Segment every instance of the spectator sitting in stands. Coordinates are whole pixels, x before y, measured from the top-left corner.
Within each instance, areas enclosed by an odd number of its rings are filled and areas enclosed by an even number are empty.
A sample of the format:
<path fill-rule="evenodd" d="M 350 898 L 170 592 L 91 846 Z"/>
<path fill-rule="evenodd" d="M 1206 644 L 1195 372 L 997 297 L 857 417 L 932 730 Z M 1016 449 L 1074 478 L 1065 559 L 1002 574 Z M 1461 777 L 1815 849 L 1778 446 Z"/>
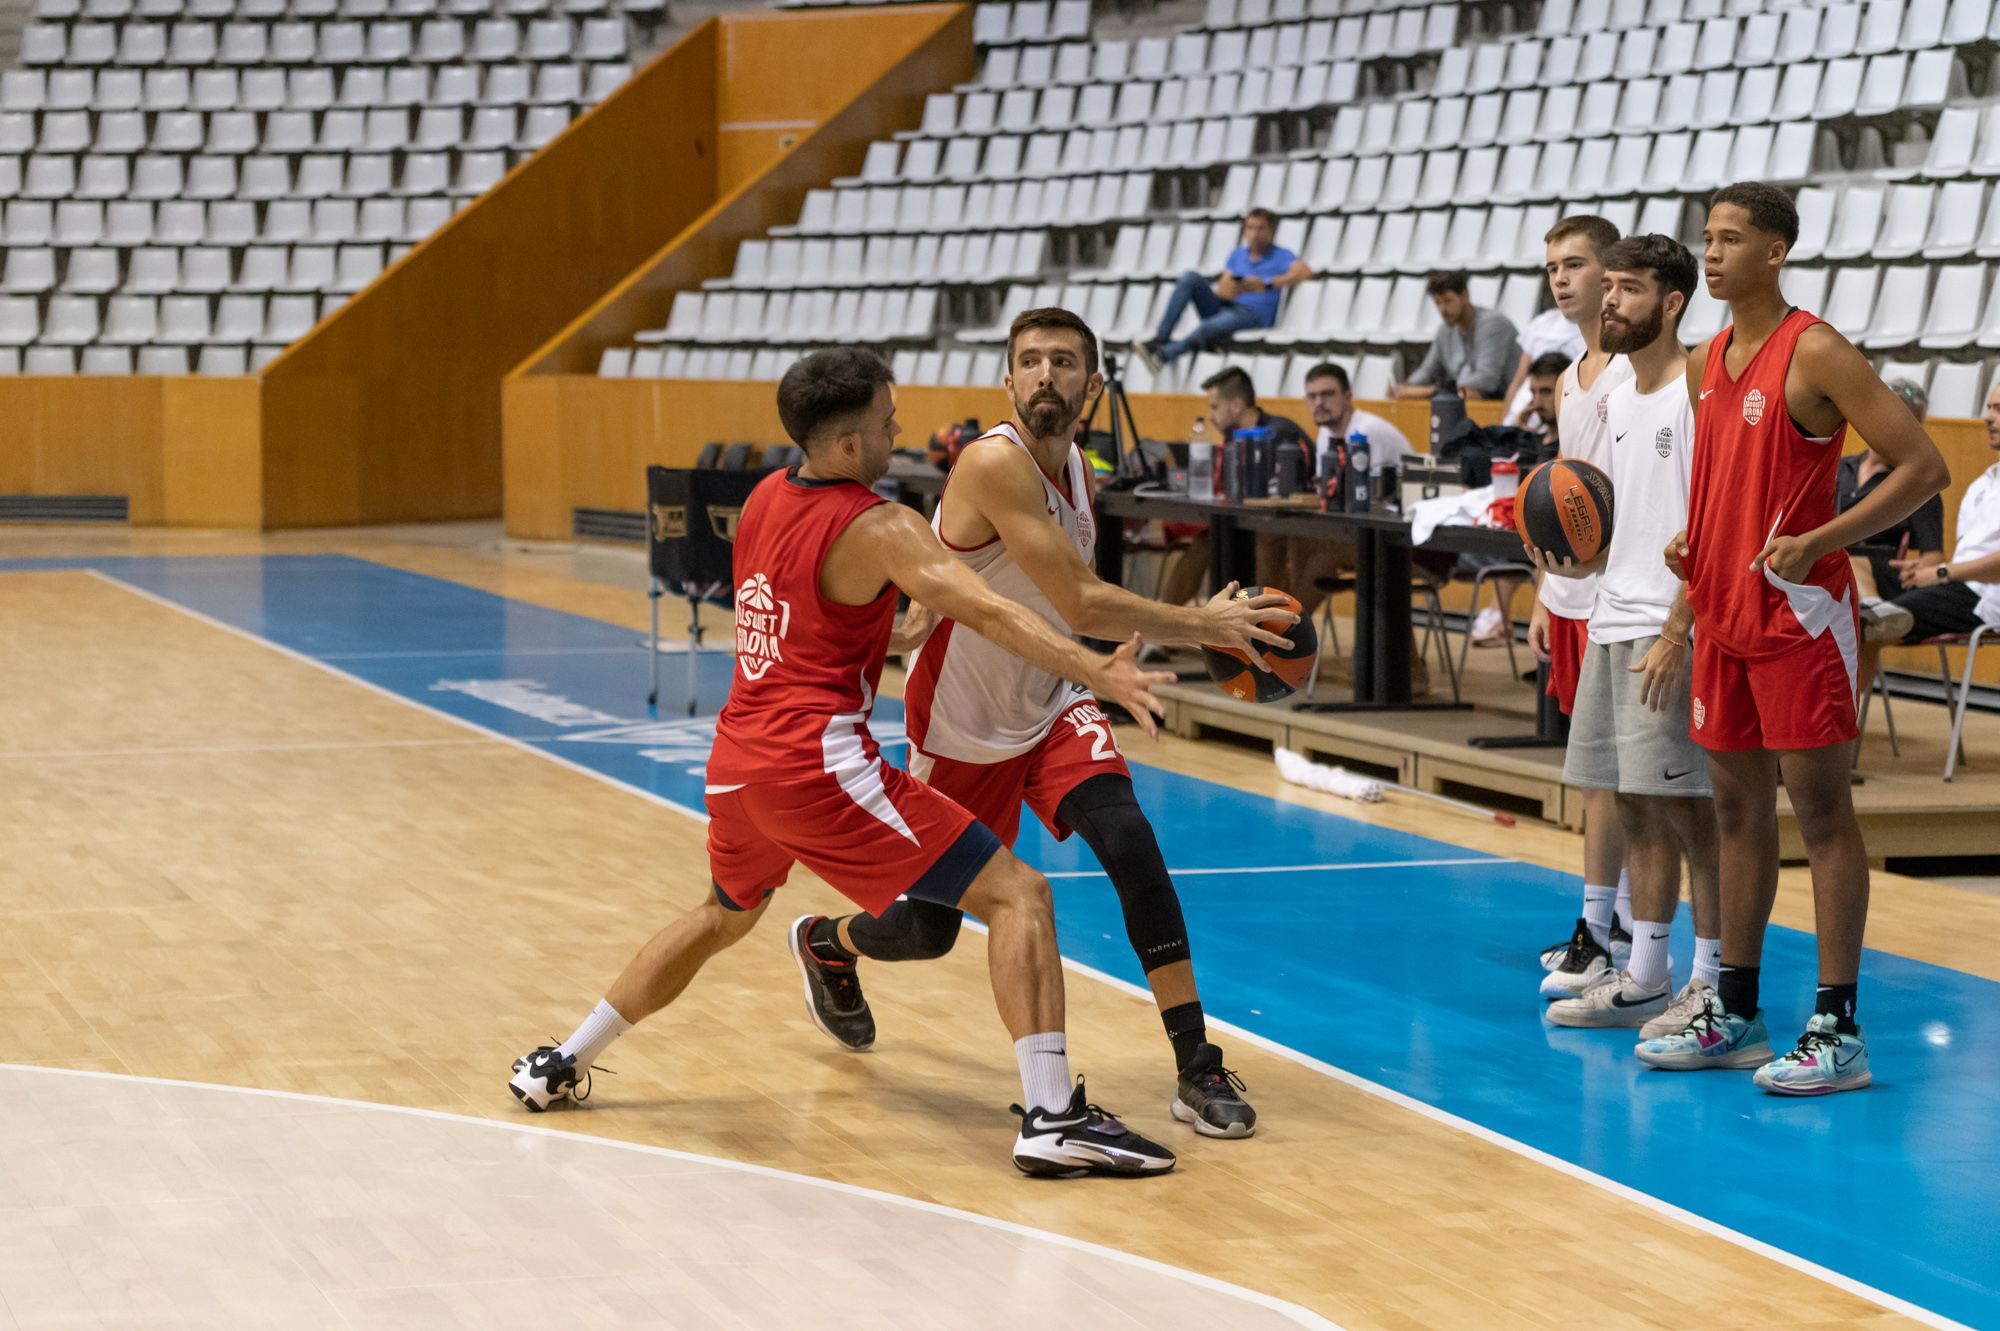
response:
<path fill-rule="evenodd" d="M 1565 367 L 1585 352 L 1585 346 L 1580 331 L 1559 309 L 1551 308 L 1536 316 L 1518 333 L 1522 351 L 1513 379 L 1504 395 L 1508 405 L 1505 423 L 1528 429 L 1539 429 L 1529 421 L 1537 412 L 1529 382 L 1535 362 L 1552 353 L 1560 353 Z"/>
<path fill-rule="evenodd" d="M 1227 344 L 1236 332 L 1275 325 L 1282 291 L 1312 277 L 1311 271 L 1294 253 L 1275 244 L 1276 219 L 1268 209 L 1254 207 L 1245 216 L 1242 235 L 1244 243 L 1229 253 L 1220 276 L 1213 277 L 1190 270 L 1180 276 L 1152 341 L 1133 343 L 1132 351 L 1154 374 L 1191 350 L 1210 349 Z M 1184 339 L 1173 340 L 1173 331 L 1191 302 L 1200 320 Z"/>
<path fill-rule="evenodd" d="M 1865 640 L 1876 643 L 1896 643 L 1912 630 L 1912 617 L 1908 611 L 1889 603 L 1906 585 L 1896 561 L 1905 560 L 1922 569 L 1943 560 L 1944 508 L 1941 496 L 1933 496 L 1905 520 L 1848 549 L 1861 595 L 1861 621 Z M 1892 470 L 1890 463 L 1869 449 L 1841 460 L 1837 478 L 1837 509 L 1843 513 L 1868 495 Z M 1928 397 L 1920 385 L 1901 377 L 1888 384 L 1922 422 L 1928 419 Z"/>
<path fill-rule="evenodd" d="M 1443 321 L 1425 357 L 1415 372 L 1394 388 L 1395 397 L 1421 399 L 1454 392 L 1467 399 L 1493 399 L 1502 395 L 1521 353 L 1513 323 L 1497 311 L 1477 309 L 1469 299 L 1467 275 L 1461 271 L 1433 271 L 1425 286 Z"/>
<path fill-rule="evenodd" d="M 1530 365 L 1525 385 L 1528 393 L 1528 406 L 1517 422 L 1521 427 L 1541 436 L 1551 446 L 1557 442 L 1558 405 L 1561 377 L 1573 359 L 1557 350 L 1540 354 Z"/>
<path fill-rule="evenodd" d="M 1229 366 L 1202 384 L 1208 395 L 1208 431 L 1219 452 L 1237 429 L 1271 428 L 1276 446 L 1297 448 L 1308 460 L 1305 474 L 1311 475 L 1311 443 L 1303 430 L 1289 418 L 1274 416 L 1257 406 L 1253 383 L 1245 370 Z M 1182 604 L 1200 593 L 1209 568 L 1210 552 L 1208 533 L 1203 528 L 1178 555 L 1162 584 L 1160 598 L 1170 604 Z M 1283 539 L 1258 535 L 1258 569 L 1283 563 Z"/>
<path fill-rule="evenodd" d="M 1956 542 L 1950 560 L 1930 563 L 1915 555 L 1888 561 L 1903 589 L 1892 601 L 1874 607 L 1883 626 L 1902 630 L 1886 640 L 1912 644 L 1934 636 L 1971 632 L 1981 627 L 2000 631 L 2000 461 L 1972 481 L 1959 505 Z M 1874 679 L 1885 636 L 1870 631 L 1861 646 L 1855 681 L 1857 692 L 1868 689 Z M 2000 455 L 2000 384 L 1989 392 L 1984 417 L 1990 448 Z"/>

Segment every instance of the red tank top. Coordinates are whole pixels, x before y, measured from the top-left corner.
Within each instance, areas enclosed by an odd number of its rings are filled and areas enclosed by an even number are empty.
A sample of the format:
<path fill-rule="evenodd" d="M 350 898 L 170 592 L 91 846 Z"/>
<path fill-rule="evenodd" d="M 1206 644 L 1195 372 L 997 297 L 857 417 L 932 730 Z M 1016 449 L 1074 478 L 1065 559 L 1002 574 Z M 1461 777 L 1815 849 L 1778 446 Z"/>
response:
<path fill-rule="evenodd" d="M 768 477 L 755 488 L 742 513 L 733 555 L 737 620 L 736 667 L 729 698 L 717 720 L 716 739 L 706 769 L 709 787 L 801 779 L 875 760 L 878 750 L 867 726 L 899 599 L 892 583 L 866 605 L 843 605 L 826 600 L 820 593 L 821 564 L 836 539 L 857 516 L 885 500 L 858 483 L 815 481 L 797 476 L 795 468 Z"/>
<path fill-rule="evenodd" d="M 1807 437 L 1789 415 L 1785 387 L 1790 363 L 1800 335 L 1822 320 L 1794 308 L 1737 377 L 1730 377 L 1725 362 L 1734 327 L 1724 329 L 1710 344 L 1697 406 L 1688 517 L 1688 598 L 1696 617 L 1696 631 L 1737 656 L 1758 659 L 1790 653 L 1825 629 L 1809 606 L 1829 607 L 1845 597 L 1851 614 L 1853 584 L 1846 551 L 1835 550 L 1811 567 L 1805 584 L 1790 584 L 1749 566 L 1773 535 L 1802 535 L 1832 520 L 1836 513 L 1836 483 L 1846 424 L 1825 441 Z"/>

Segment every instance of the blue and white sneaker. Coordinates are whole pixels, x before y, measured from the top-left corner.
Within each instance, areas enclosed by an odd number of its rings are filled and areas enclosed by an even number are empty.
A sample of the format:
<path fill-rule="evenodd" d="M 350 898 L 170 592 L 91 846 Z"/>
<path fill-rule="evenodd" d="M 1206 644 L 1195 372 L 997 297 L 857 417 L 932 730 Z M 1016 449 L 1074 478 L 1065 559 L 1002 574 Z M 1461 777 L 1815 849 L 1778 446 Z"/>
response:
<path fill-rule="evenodd" d="M 1820 1012 L 1811 1018 L 1795 1049 L 1759 1068 L 1754 1079 L 1759 1088 L 1778 1095 L 1813 1096 L 1860 1089 L 1871 1084 L 1866 1042 L 1858 1028 L 1854 1033 L 1843 1033 L 1837 1030 L 1837 1017 Z"/>
<path fill-rule="evenodd" d="M 1759 1067 L 1771 1059 L 1771 1047 L 1761 1012 L 1748 1019 L 1725 1012 L 1719 994 L 1710 989 L 1681 1032 L 1642 1041 L 1634 1048 L 1637 1057 L 1649 1066 L 1670 1070 L 1734 1069 Z"/>

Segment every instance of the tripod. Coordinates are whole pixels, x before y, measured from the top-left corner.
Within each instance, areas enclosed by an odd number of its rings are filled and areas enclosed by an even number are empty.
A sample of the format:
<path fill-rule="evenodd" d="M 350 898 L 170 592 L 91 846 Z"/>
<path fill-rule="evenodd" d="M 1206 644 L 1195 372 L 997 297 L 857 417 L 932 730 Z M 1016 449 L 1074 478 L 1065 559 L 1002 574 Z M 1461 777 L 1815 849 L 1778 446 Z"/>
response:
<path fill-rule="evenodd" d="M 1106 350 L 1104 354 L 1104 389 L 1085 420 L 1084 427 L 1086 436 L 1094 430 L 1098 406 L 1108 406 L 1108 423 L 1112 444 L 1114 475 L 1127 486 L 1145 478 L 1147 470 L 1144 455 L 1140 447 L 1140 433 L 1122 380 L 1117 353 Z"/>

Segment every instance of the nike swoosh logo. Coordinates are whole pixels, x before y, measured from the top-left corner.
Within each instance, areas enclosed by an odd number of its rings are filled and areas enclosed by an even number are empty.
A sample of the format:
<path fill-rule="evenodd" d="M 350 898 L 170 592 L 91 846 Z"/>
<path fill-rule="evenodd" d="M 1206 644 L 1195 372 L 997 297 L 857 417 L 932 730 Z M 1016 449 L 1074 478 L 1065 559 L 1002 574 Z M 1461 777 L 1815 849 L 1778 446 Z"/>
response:
<path fill-rule="evenodd" d="M 1621 991 L 1612 995 L 1611 1000 L 1613 1006 L 1619 1008 L 1629 1008 L 1647 1005 L 1658 1000 L 1659 995 L 1653 995 L 1632 1002 L 1624 1001 Z"/>
<path fill-rule="evenodd" d="M 1698 400 L 1704 400 L 1716 390 L 1704 390 L 1699 395 Z"/>
<path fill-rule="evenodd" d="M 1665 780 L 1670 781 L 1678 780 L 1691 774 L 1695 769 L 1687 769 L 1678 773 L 1670 771 L 1665 771 L 1664 776 Z"/>
<path fill-rule="evenodd" d="M 1649 935 L 1649 941 L 1658 941 L 1666 939 L 1670 936 L 1668 933 L 1657 933 Z"/>
<path fill-rule="evenodd" d="M 1854 1062 L 1861 1057 L 1861 1051 L 1858 1050 L 1843 1060 L 1836 1051 L 1833 1061 L 1837 1072 L 1843 1072 Z"/>
<path fill-rule="evenodd" d="M 1629 431 L 1617 434 L 1615 438 L 1617 442 L 1621 442 Z"/>

